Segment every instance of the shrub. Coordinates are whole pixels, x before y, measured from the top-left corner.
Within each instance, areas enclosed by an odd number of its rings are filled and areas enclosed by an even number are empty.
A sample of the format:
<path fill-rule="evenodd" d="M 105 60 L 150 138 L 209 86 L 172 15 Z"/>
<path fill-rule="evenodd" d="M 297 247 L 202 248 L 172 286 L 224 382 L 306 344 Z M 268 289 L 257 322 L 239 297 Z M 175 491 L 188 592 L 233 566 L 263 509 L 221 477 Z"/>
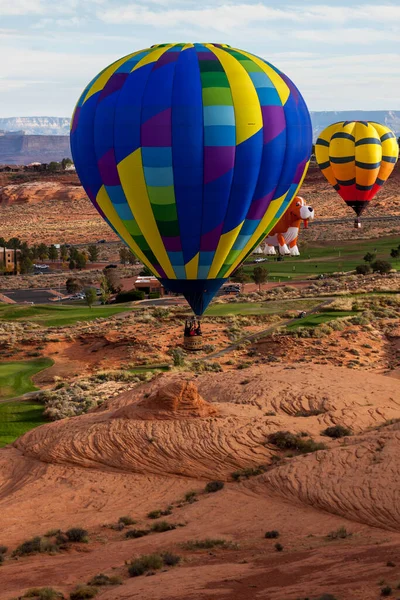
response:
<path fill-rule="evenodd" d="M 325 413 L 325 411 L 320 409 L 312 409 L 308 410 L 301 410 L 296 412 L 294 416 L 297 417 L 308 417 L 317 416 Z"/>
<path fill-rule="evenodd" d="M 37 536 L 29 540 L 24 542 L 17 547 L 13 552 L 13 556 L 20 556 L 33 554 L 40 553 L 53 553 L 58 551 L 58 546 L 50 542 L 45 538 L 39 537 L 41 536 Z"/>
<path fill-rule="evenodd" d="M 208 493 L 214 493 L 223 489 L 225 484 L 221 481 L 218 480 L 214 481 L 208 482 L 205 488 L 205 492 Z"/>
<path fill-rule="evenodd" d="M 88 584 L 90 586 L 98 586 L 117 585 L 122 584 L 122 580 L 120 577 L 116 576 L 112 576 L 110 577 L 104 574 L 99 574 L 92 578 Z"/>
<path fill-rule="evenodd" d="M 381 274 L 386 274 L 390 272 L 392 268 L 392 267 L 391 263 L 386 261 L 381 260 L 377 260 L 371 264 L 372 269 L 374 273 L 377 272 Z"/>
<path fill-rule="evenodd" d="M 220 547 L 226 549 L 236 549 L 237 545 L 229 541 L 221 539 L 213 539 L 207 538 L 203 540 L 199 540 L 189 541 L 182 544 L 183 548 L 188 550 L 211 549 L 216 547 Z"/>
<path fill-rule="evenodd" d="M 143 537 L 149 534 L 150 532 L 150 530 L 142 530 L 134 529 L 126 532 L 125 537 L 128 539 L 135 539 Z"/>
<path fill-rule="evenodd" d="M 8 549 L 9 548 L 3 545 L 0 545 L 0 555 L 3 555 L 7 553 Z"/>
<path fill-rule="evenodd" d="M 27 591 L 21 598 L 34 598 L 38 600 L 56 600 L 65 599 L 62 593 L 57 591 L 52 588 L 48 587 L 42 588 L 33 588 Z"/>
<path fill-rule="evenodd" d="M 155 510 L 148 513 L 147 516 L 150 519 L 155 519 L 159 518 L 162 514 L 162 511 L 160 510 Z"/>
<path fill-rule="evenodd" d="M 134 520 L 129 516 L 123 516 L 119 518 L 118 523 L 120 523 L 126 526 L 132 525 L 136 524 L 136 521 Z"/>
<path fill-rule="evenodd" d="M 283 548 L 282 544 L 278 543 L 276 543 L 275 546 L 276 551 L 278 552 L 282 552 L 284 548 Z"/>
<path fill-rule="evenodd" d="M 182 350 L 178 348 L 176 348 L 171 351 L 174 367 L 180 367 L 185 365 L 185 356 Z"/>
<path fill-rule="evenodd" d="M 338 438 L 352 435 L 352 431 L 350 429 L 340 425 L 335 425 L 337 426 L 332 426 L 325 429 L 321 434 L 332 438 Z"/>
<path fill-rule="evenodd" d="M 143 574 L 147 571 L 161 569 L 164 563 L 162 556 L 158 554 L 152 554 L 150 555 L 144 555 L 137 559 L 133 561 L 129 567 L 128 571 L 130 576 L 133 577 L 138 576 Z"/>
<path fill-rule="evenodd" d="M 240 481 L 241 478 L 249 479 L 250 477 L 257 476 L 265 472 L 267 468 L 263 465 L 261 465 L 257 467 L 251 467 L 236 471 L 232 473 L 232 478 L 236 481 Z"/>
<path fill-rule="evenodd" d="M 177 565 L 180 561 L 181 557 L 177 555 L 175 555 L 169 552 L 165 552 L 162 556 L 163 561 L 166 566 L 173 566 Z"/>
<path fill-rule="evenodd" d="M 265 534 L 265 538 L 270 539 L 275 539 L 279 537 L 279 532 L 276 530 L 270 530 L 272 531 L 267 531 Z"/>
<path fill-rule="evenodd" d="M 329 533 L 327 536 L 327 539 L 330 540 L 344 539 L 352 536 L 352 533 L 347 532 L 346 528 L 343 526 L 338 529 Z"/>
<path fill-rule="evenodd" d="M 158 522 L 153 524 L 151 528 L 151 531 L 157 533 L 165 532 L 170 531 L 176 529 L 177 525 L 169 523 L 165 521 L 160 521 Z"/>
<path fill-rule="evenodd" d="M 123 292 L 119 292 L 116 297 L 115 300 L 116 303 L 123 303 L 133 301 L 137 301 L 142 300 L 145 298 L 145 294 L 143 291 L 139 290 L 130 290 L 132 291 Z"/>
<path fill-rule="evenodd" d="M 193 503 L 193 502 L 197 501 L 197 492 L 193 491 L 190 491 L 186 493 L 184 497 L 184 500 L 189 503 Z"/>
<path fill-rule="evenodd" d="M 370 264 L 361 264 L 356 267 L 356 273 L 359 275 L 366 275 L 372 272 L 372 268 L 371 268 Z"/>
<path fill-rule="evenodd" d="M 75 590 L 71 592 L 70 596 L 70 600 L 84 600 L 89 599 L 95 597 L 98 593 L 98 592 L 97 588 L 92 586 L 86 585 L 80 585 L 82 586 L 78 586 Z"/>
<path fill-rule="evenodd" d="M 61 530 L 59 529 L 54 529 L 47 531 L 44 535 L 44 537 L 54 537 L 60 534 L 61 532 Z"/>
<path fill-rule="evenodd" d="M 294 450 L 303 454 L 318 451 L 326 448 L 325 444 L 321 443 L 318 443 L 311 439 L 304 439 L 301 435 L 292 433 L 285 431 L 279 431 L 269 435 L 267 439 L 269 443 L 273 444 L 282 450 Z"/>
<path fill-rule="evenodd" d="M 72 528 L 65 532 L 69 542 L 82 542 L 86 543 L 88 540 L 88 532 L 84 529 L 80 528 L 76 527 L 78 528 Z"/>
<path fill-rule="evenodd" d="M 386 597 L 391 595 L 392 593 L 392 589 L 391 587 L 387 585 L 381 589 L 381 596 L 385 596 Z"/>

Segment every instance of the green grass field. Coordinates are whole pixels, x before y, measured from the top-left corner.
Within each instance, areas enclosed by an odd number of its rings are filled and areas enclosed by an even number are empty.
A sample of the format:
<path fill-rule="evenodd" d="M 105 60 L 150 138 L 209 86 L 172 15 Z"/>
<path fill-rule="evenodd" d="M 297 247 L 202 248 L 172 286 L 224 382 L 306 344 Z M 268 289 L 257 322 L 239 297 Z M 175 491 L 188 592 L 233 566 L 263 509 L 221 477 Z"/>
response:
<path fill-rule="evenodd" d="M 258 315 L 281 314 L 289 310 L 309 310 L 318 305 L 322 301 L 317 299 L 297 299 L 299 300 L 272 301 L 261 303 L 239 303 L 219 304 L 211 305 L 206 311 L 205 316 L 247 315 Z"/>
<path fill-rule="evenodd" d="M 37 305 L 28 307 L 15 305 L 2 305 L 0 308 L 0 320 L 9 321 L 15 320 L 35 322 L 47 327 L 56 327 L 74 324 L 78 321 L 89 321 L 97 318 L 108 317 L 124 312 L 132 310 L 135 308 L 130 305 L 106 306 L 97 306 L 92 308 L 81 306 L 53 305 Z"/>
<path fill-rule="evenodd" d="M 4 362 L 0 366 L 0 400 L 12 398 L 37 389 L 31 381 L 31 377 L 42 370 L 53 365 L 53 361 L 48 358 L 40 358 L 36 360 L 8 362 Z"/>
<path fill-rule="evenodd" d="M 396 238 L 383 238 L 376 240 L 358 240 L 354 242 L 342 243 L 336 245 L 328 244 L 324 245 L 310 244 L 302 249 L 300 240 L 301 257 L 285 257 L 283 261 L 276 261 L 274 256 L 268 258 L 267 262 L 261 263 L 270 273 L 269 281 L 297 279 L 305 278 L 315 275 L 354 270 L 356 266 L 363 263 L 363 258 L 367 252 L 376 252 L 377 259 L 389 261 L 394 269 L 400 270 L 400 260 L 390 258 L 390 250 L 398 246 L 400 240 Z M 254 261 L 254 256 L 246 261 L 244 268 L 249 275 L 256 265 L 247 263 Z"/>
<path fill-rule="evenodd" d="M 302 319 L 299 319 L 295 322 L 288 325 L 286 329 L 297 329 L 301 327 L 315 327 L 338 318 L 353 316 L 357 313 L 353 311 L 331 311 L 327 310 L 321 312 L 310 315 Z"/>
<path fill-rule="evenodd" d="M 43 405 L 34 403 L 24 402 L 0 403 L 0 448 L 11 443 L 28 431 L 47 422 L 43 416 Z"/>

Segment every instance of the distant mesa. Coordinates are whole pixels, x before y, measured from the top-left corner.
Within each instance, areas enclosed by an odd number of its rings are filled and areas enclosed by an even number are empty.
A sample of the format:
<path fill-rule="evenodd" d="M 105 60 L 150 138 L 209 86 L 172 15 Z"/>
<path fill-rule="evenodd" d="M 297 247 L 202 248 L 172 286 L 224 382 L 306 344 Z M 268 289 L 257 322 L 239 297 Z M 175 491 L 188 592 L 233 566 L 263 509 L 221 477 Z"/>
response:
<path fill-rule="evenodd" d="M 145 398 L 137 403 L 126 406 L 114 412 L 114 418 L 167 420 L 171 419 L 184 418 L 208 417 L 217 414 L 217 410 L 209 403 L 204 400 L 199 393 L 196 385 L 189 381 L 172 381 L 157 390 L 147 398 Z"/>
<path fill-rule="evenodd" d="M 66 117 L 45 117 L 18 117 L 0 118 L 0 164 L 28 164 L 34 161 L 46 162 L 59 161 L 63 158 L 71 157 L 69 138 L 70 124 L 70 119 Z M 340 121 L 367 120 L 382 123 L 394 131 L 396 135 L 400 137 L 400 111 L 369 111 L 353 110 L 351 111 L 311 111 L 314 142 L 322 130 L 332 123 Z"/>

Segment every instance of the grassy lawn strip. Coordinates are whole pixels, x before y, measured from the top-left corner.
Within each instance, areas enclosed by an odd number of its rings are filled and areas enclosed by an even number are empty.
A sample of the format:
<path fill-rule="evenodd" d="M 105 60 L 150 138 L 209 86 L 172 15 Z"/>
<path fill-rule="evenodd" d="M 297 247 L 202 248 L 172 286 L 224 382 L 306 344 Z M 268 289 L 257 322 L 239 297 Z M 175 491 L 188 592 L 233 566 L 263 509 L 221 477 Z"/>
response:
<path fill-rule="evenodd" d="M 110 317 L 116 314 L 132 310 L 139 307 L 134 307 L 130 304 L 114 306 L 96 306 L 91 309 L 85 306 L 49 305 L 36 305 L 27 307 L 23 306 L 11 305 L 0 306 L 0 320 L 10 321 L 14 320 L 29 321 L 34 322 L 49 327 L 61 326 L 74 324 L 78 321 L 89 321 L 98 318 Z"/>
<path fill-rule="evenodd" d="M 0 404 L 0 447 L 10 444 L 23 434 L 32 429 L 47 422 L 43 417 L 43 405 L 35 403 L 23 402 L 8 403 Z"/>
<path fill-rule="evenodd" d="M 327 310 L 322 312 L 313 314 L 288 325 L 286 329 L 297 329 L 301 327 L 315 327 L 338 318 L 348 317 L 355 316 L 357 313 L 353 311 L 331 311 Z"/>
<path fill-rule="evenodd" d="M 257 315 L 280 314 L 284 313 L 289 310 L 310 310 L 322 302 L 317 299 L 303 300 L 305 299 L 297 299 L 299 300 L 275 301 L 270 301 L 262 303 L 240 303 L 218 304 L 211 305 L 207 310 L 205 314 L 207 316 L 222 316 L 239 314 L 242 315 Z"/>
<path fill-rule="evenodd" d="M 53 365 L 53 361 L 47 357 L 33 360 L 25 361 L 6 362 L 0 365 L 0 400 L 7 399 L 21 395 L 25 393 L 37 390 L 31 381 L 31 377 L 42 370 L 47 368 Z"/>

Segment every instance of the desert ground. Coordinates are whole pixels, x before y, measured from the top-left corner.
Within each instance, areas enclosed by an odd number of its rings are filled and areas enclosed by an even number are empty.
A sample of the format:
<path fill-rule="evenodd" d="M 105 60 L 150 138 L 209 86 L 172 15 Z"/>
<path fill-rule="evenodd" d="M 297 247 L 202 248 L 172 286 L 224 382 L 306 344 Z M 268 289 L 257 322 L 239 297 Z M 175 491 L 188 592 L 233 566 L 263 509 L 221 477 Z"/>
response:
<path fill-rule="evenodd" d="M 329 224 L 333 205 L 335 218 L 353 218 L 313 168 L 301 190 L 323 223 L 302 231 L 303 255 L 297 262 L 268 263 L 271 279 L 260 287 L 247 282 L 238 296 L 216 297 L 202 321 L 204 348 L 196 354 L 183 351 L 183 325 L 190 312 L 179 298 L 154 305 L 138 302 L 88 308 L 83 303 L 32 305 L 5 302 L 11 289 L 60 288 L 69 273 L 1 278 L 0 309 L 0 599 L 35 598 L 39 600 L 99 598 L 106 600 L 376 600 L 384 596 L 400 599 L 400 264 L 394 260 L 390 274 L 355 275 L 354 269 L 368 249 L 376 248 L 380 259 L 399 243 L 400 220 L 378 221 L 381 216 L 400 216 L 398 168 L 381 193 L 362 230 L 352 230 L 351 223 Z M 29 242 L 87 244 L 103 238 L 111 242 L 101 247 L 104 261 L 116 260 L 118 244 L 85 197 L 74 176 L 15 179 L 4 175 L 0 183 L 1 236 L 18 236 Z M 98 284 L 102 266 L 76 274 L 86 283 Z M 130 289 L 137 267 L 119 267 L 124 289 Z"/>
<path fill-rule="evenodd" d="M 43 242 L 49 244 L 60 243 L 83 244 L 100 239 L 105 239 L 110 242 L 118 242 L 117 238 L 90 203 L 75 174 L 53 174 L 37 173 L 7 174 L 1 173 L 0 178 L 0 206 L 2 217 L 1 235 L 7 239 L 17 236 L 31 244 Z M 309 204 L 315 206 L 317 224 L 312 224 L 302 233 L 303 241 L 350 240 L 400 234 L 400 205 L 399 201 L 400 165 L 397 166 L 391 176 L 366 211 L 365 216 L 374 219 L 365 221 L 362 230 L 352 230 L 348 223 L 330 224 L 328 219 L 354 219 L 354 214 L 325 179 L 317 166 L 312 164 L 300 192 Z M 398 217 L 387 221 L 380 221 L 379 217 Z M 103 249 L 107 260 L 111 252 Z"/>

